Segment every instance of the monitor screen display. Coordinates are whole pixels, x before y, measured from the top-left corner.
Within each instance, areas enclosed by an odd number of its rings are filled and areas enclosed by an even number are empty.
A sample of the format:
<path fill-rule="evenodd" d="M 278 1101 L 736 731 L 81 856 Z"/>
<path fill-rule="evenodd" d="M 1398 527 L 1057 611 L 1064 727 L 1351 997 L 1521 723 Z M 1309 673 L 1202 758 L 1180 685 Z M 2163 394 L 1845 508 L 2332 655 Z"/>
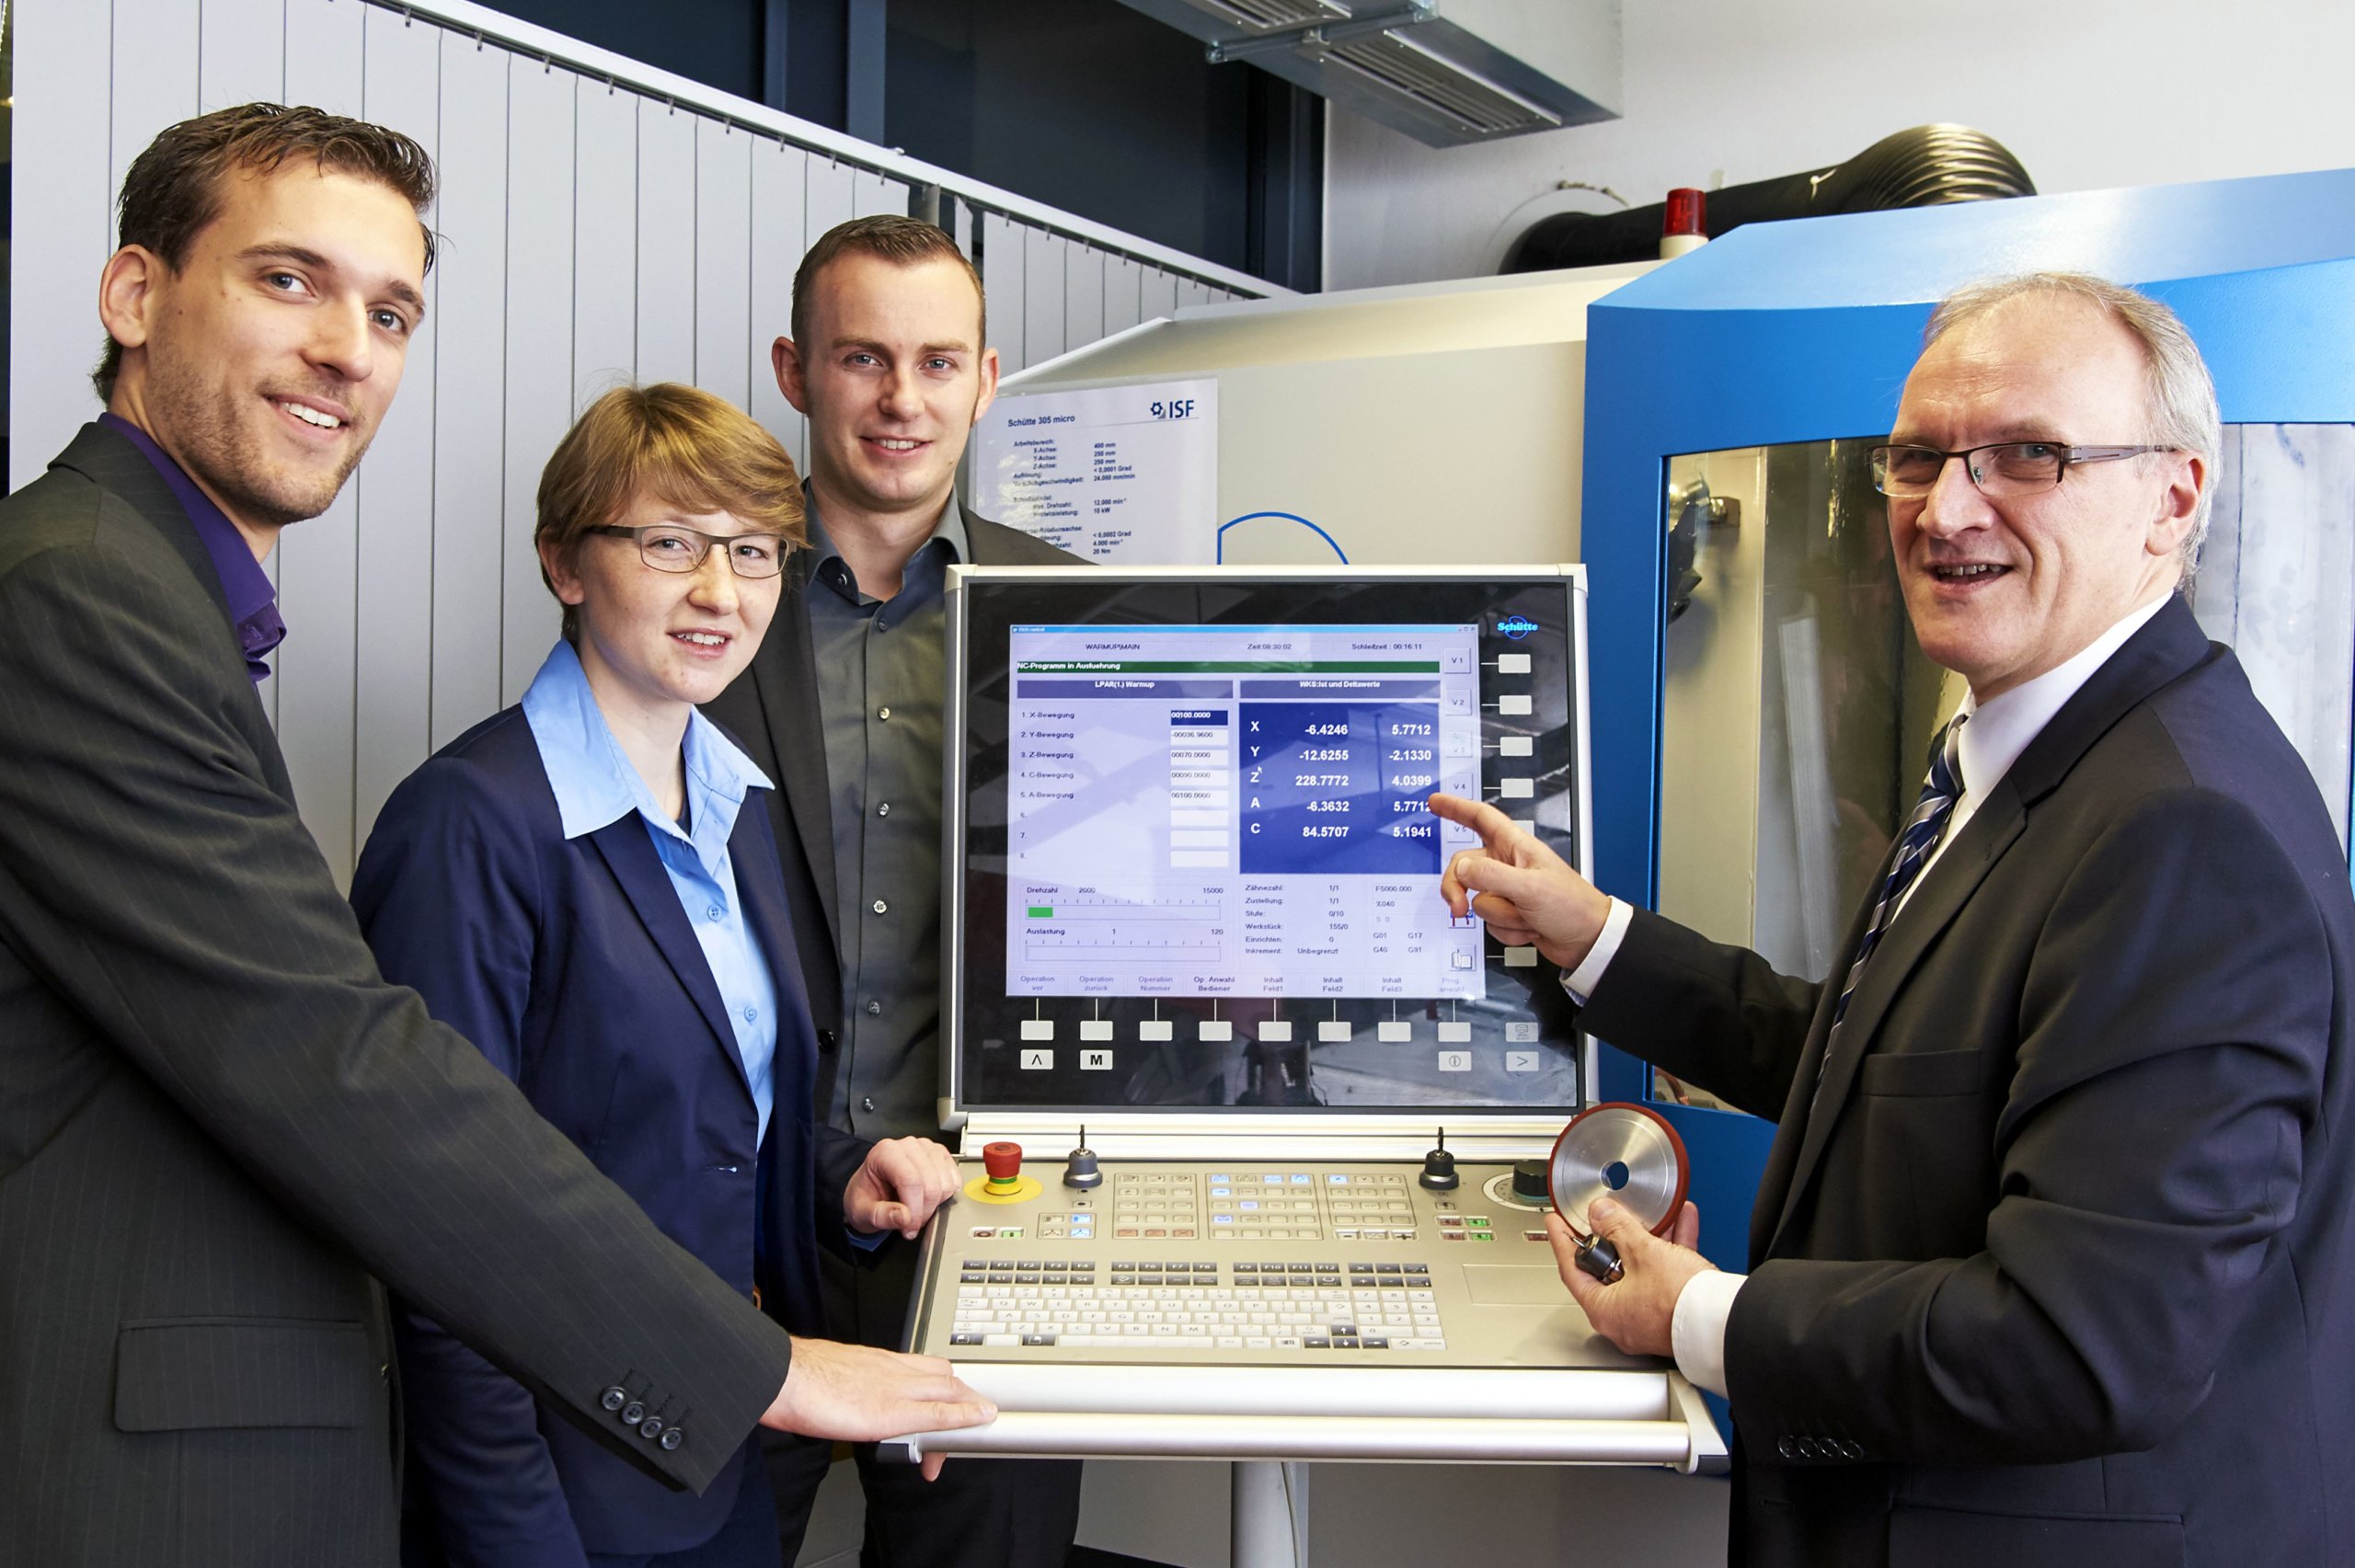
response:
<path fill-rule="evenodd" d="M 1474 841 L 1424 805 L 1435 789 L 1490 800 L 1581 864 L 1576 590 L 1564 576 L 1131 575 L 1068 568 L 960 572 L 950 598 L 961 768 L 949 801 L 953 840 L 952 1038 L 962 1107 L 1557 1107 L 1577 1103 L 1578 1052 L 1557 987 L 1534 952 L 1501 949 L 1475 920 L 1452 918 L 1437 889 L 1445 856 Z"/>

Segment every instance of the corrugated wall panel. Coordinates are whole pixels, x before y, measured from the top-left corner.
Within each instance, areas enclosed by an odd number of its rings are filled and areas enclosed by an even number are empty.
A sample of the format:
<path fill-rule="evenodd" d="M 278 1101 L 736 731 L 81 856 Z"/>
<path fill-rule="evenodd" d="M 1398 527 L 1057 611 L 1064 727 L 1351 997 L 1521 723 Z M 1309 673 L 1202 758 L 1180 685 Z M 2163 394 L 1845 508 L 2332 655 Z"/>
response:
<path fill-rule="evenodd" d="M 610 127 L 591 107 L 611 105 L 605 86 L 517 56 L 509 72 L 509 169 L 506 223 L 509 266 L 503 313 L 504 398 L 500 704 L 518 702 L 557 635 L 561 613 L 543 582 L 531 540 L 538 478 L 546 459 L 572 421 L 577 364 L 584 361 L 576 334 L 579 293 L 588 286 L 601 287 L 610 305 L 616 296 L 609 269 L 581 268 L 581 248 L 549 256 L 548 236 L 600 233 L 611 215 L 576 216 L 582 190 L 597 200 L 602 189 L 577 169 L 580 160 L 611 143 Z M 618 248 L 623 290 L 634 288 L 633 251 Z M 634 106 L 625 106 L 624 127 L 634 129 Z M 526 267 L 526 258 L 546 258 L 545 267 Z M 635 232 L 631 214 L 623 232 Z"/>
<path fill-rule="evenodd" d="M 745 346 L 752 332 L 751 267 L 751 156 L 757 139 L 743 130 L 712 120 L 698 120 L 695 143 L 695 383 L 741 407 L 748 407 L 751 384 Z"/>
<path fill-rule="evenodd" d="M 1107 268 L 1105 256 L 1083 246 L 1066 246 L 1064 262 L 1063 342 L 1067 349 L 1096 342 L 1105 335 Z"/>
<path fill-rule="evenodd" d="M 1062 238 L 1047 231 L 1033 229 L 1025 233 L 1023 343 L 1025 364 L 1035 365 L 1060 355 L 1067 346 L 1064 334 L 1065 259 L 1069 247 Z"/>
<path fill-rule="evenodd" d="M 1109 337 L 1135 326 L 1143 319 L 1141 299 L 1141 265 L 1127 257 L 1109 256 L 1105 258 L 1103 310 L 1103 332 Z"/>
<path fill-rule="evenodd" d="M 808 154 L 786 143 L 763 142 L 752 157 L 751 320 L 747 352 L 751 412 L 784 443 L 806 475 L 806 428 L 803 419 L 784 396 L 774 372 L 772 349 L 776 338 L 790 336 L 791 283 L 806 246 L 804 231 Z"/>
<path fill-rule="evenodd" d="M 1025 354 L 1026 228 L 996 214 L 985 212 L 981 221 L 982 269 L 988 303 L 988 336 L 999 351 L 1001 377 L 1012 375 L 1030 362 Z"/>
<path fill-rule="evenodd" d="M 105 338 L 92 307 L 101 268 L 111 249 L 113 186 L 109 144 L 112 59 L 110 15 L 107 5 L 63 5 L 52 0 L 28 17 L 20 10 L 9 22 L 17 29 L 12 213 L 9 486 L 12 490 L 31 482 L 98 408 L 86 377 Z M 28 128 L 44 123 L 59 129 L 35 137 Z"/>
<path fill-rule="evenodd" d="M 199 112 L 209 112 L 253 101 L 280 101 L 284 92 L 285 0 L 202 0 L 199 7 Z"/>
<path fill-rule="evenodd" d="M 1151 320 L 1174 315 L 1179 302 L 1179 280 L 1177 275 L 1151 266 L 1141 266 L 1141 319 Z"/>
<path fill-rule="evenodd" d="M 477 40 L 444 32 L 441 38 L 440 145 L 468 148 L 466 156 L 442 158 L 439 226 L 442 238 L 435 288 L 433 445 L 431 748 L 445 744 L 500 706 L 504 535 L 510 526 L 528 532 L 529 515 L 506 512 L 503 477 L 510 189 L 510 72 L 539 78 L 543 68 Z M 569 229 L 569 156 L 550 178 L 560 209 L 545 233 Z M 561 344 L 555 358 L 569 361 Z"/>
<path fill-rule="evenodd" d="M 438 297 L 444 272 L 439 266 L 425 280 L 427 313 L 407 350 L 398 396 L 375 438 L 364 471 L 352 481 L 358 489 L 355 595 L 353 842 L 362 846 L 385 797 L 431 750 L 437 368 L 434 354 L 441 333 Z M 363 25 L 364 106 L 369 118 L 416 138 L 431 155 L 439 146 L 441 29 L 380 8 L 370 8 Z M 423 214 L 430 226 L 440 227 L 439 204 Z"/>
<path fill-rule="evenodd" d="M 697 198 L 695 115 L 647 97 L 638 102 L 637 267 L 637 379 L 641 383 L 694 381 L 695 346 Z"/>
<path fill-rule="evenodd" d="M 638 379 L 639 103 L 636 95 L 588 78 L 580 78 L 574 98 L 574 133 L 571 277 L 573 394 L 562 412 L 565 422 L 603 391 Z"/>
<path fill-rule="evenodd" d="M 356 854 L 353 804 L 356 701 L 359 485 L 349 484 L 324 515 L 287 527 L 278 543 L 280 598 L 289 634 L 275 659 L 280 736 L 298 803 L 330 866 L 345 876 Z M 359 0 L 288 0 L 285 63 L 287 98 L 350 116 L 363 113 L 366 6 Z"/>

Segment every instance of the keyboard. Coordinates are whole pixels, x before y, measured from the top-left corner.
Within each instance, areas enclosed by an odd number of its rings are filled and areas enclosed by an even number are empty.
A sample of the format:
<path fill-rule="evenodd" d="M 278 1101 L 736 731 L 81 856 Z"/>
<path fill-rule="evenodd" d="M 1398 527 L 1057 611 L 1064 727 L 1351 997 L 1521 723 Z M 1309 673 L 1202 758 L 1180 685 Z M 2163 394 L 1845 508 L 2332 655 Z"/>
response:
<path fill-rule="evenodd" d="M 949 1348 L 1131 1349 L 1148 1354 L 1298 1351 L 1433 1353 L 1447 1349 L 1440 1306 L 1427 1262 L 1230 1263 L 1115 1258 L 1101 1271 L 1095 1261 L 1032 1258 L 968 1260 L 959 1274 L 948 1339 Z"/>

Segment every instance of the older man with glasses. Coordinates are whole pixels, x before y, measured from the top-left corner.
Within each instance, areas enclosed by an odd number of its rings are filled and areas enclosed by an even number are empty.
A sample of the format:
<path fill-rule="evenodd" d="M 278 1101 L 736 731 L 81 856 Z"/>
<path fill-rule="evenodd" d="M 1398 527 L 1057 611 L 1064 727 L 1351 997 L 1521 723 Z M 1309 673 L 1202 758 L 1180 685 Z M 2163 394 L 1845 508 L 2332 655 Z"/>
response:
<path fill-rule="evenodd" d="M 1448 866 L 1443 895 L 1557 964 L 1587 1029 L 1781 1125 L 1752 1220 L 1750 1273 L 1720 1273 L 1691 1249 L 1693 1216 L 1657 1240 L 1605 1199 L 1584 1218 L 1623 1254 L 1624 1276 L 1606 1285 L 1580 1270 L 1569 1228 L 1549 1219 L 1565 1281 L 1602 1333 L 1627 1350 L 1673 1356 L 1693 1380 L 1729 1399 L 1738 1447 L 1733 1560 L 1752 1564 L 2261 1564 L 2355 1562 L 2355 1510 L 2343 1482 L 2355 1443 L 2355 1171 L 2349 1040 L 2355 921 L 2346 856 L 2306 768 L 2257 703 L 2231 651 L 2205 640 L 2183 596 L 2204 529 L 2220 424 L 2207 372 L 2188 335 L 2164 305 L 2094 278 L 2045 273 L 1966 288 L 1935 311 L 1890 441 L 1872 452 L 1900 581 L 1923 650 L 1970 683 L 1961 709 L 1936 738 L 1921 797 L 1830 980 L 1815 986 L 1603 895 L 1491 807 L 1438 796 L 1433 807 L 1483 836 Z"/>

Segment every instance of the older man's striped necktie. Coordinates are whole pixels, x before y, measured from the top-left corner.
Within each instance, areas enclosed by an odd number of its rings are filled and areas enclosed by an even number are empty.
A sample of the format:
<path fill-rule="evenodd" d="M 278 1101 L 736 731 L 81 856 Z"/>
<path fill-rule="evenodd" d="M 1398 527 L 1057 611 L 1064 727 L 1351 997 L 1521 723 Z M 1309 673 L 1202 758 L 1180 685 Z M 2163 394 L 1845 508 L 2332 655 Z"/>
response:
<path fill-rule="evenodd" d="M 1927 777 L 1915 808 L 1901 835 L 1895 861 L 1884 880 L 1869 924 L 1848 971 L 1832 1014 L 1832 1038 L 1835 1039 L 1862 974 L 1897 910 L 1938 842 L 1963 789 L 1958 738 L 1969 715 L 1958 713 L 1933 743 Z M 1823 1061 L 1829 1063 L 1831 1040 L 1827 1040 Z"/>

